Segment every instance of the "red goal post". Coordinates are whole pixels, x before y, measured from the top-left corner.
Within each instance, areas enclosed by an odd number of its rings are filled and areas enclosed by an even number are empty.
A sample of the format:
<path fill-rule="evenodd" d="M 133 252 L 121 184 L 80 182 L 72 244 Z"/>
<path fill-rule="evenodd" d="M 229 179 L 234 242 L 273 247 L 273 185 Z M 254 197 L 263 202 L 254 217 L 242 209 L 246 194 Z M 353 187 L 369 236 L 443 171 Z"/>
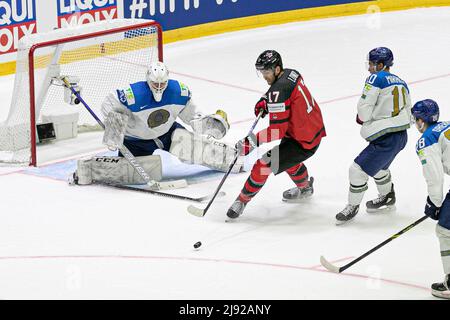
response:
<path fill-rule="evenodd" d="M 77 118 L 74 137 L 80 132 L 98 129 L 95 122 L 82 106 L 70 105 L 64 101 L 64 88 L 54 83 L 57 76 L 70 76 L 78 79 L 82 95 L 97 115 L 101 118 L 100 107 L 106 95 L 133 82 L 144 80 L 148 65 L 155 60 L 163 61 L 162 34 L 161 26 L 157 22 L 150 20 L 115 19 L 64 29 L 58 29 L 47 33 L 30 35 L 19 42 L 13 97 L 6 122 L 0 123 L 0 164 L 22 164 L 37 165 L 37 144 L 38 140 L 36 127 L 37 123 L 44 123 L 50 119 Z"/>

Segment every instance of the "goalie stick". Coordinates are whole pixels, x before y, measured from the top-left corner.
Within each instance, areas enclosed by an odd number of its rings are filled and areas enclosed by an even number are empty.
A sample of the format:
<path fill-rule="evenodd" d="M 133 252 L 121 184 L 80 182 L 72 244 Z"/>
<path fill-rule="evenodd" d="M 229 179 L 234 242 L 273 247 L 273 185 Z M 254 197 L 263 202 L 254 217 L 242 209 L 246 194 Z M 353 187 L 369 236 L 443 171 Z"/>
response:
<path fill-rule="evenodd" d="M 150 187 L 159 190 L 166 189 L 183 188 L 187 186 L 187 181 L 183 179 L 169 182 L 159 182 L 152 180 L 142 167 L 134 156 L 124 144 L 119 150 L 125 158 L 135 170 L 144 180 Z M 105 129 L 105 125 L 97 116 L 81 96 L 73 87 L 70 82 L 66 75 L 60 78 L 59 79 L 65 84 L 63 85 L 70 89 L 72 93 L 84 106 L 91 115 L 103 129 Z"/>
<path fill-rule="evenodd" d="M 106 187 L 110 187 L 125 190 L 134 191 L 156 195 L 171 198 L 196 202 L 202 202 L 207 200 L 211 198 L 212 196 L 213 195 L 208 195 L 200 197 L 191 197 L 180 195 L 166 193 L 154 190 L 135 187 L 131 186 L 123 185 L 111 184 L 100 182 L 95 182 L 94 185 L 98 185 Z M 226 193 L 225 192 L 221 192 L 217 195 L 221 197 L 226 195 Z"/>
<path fill-rule="evenodd" d="M 199 217 L 204 217 L 209 208 L 216 197 L 225 181 L 230 173 L 238 158 L 240 154 L 237 152 L 235 157 L 231 164 L 230 165 L 226 173 L 219 184 L 213 196 L 204 209 L 201 209 L 191 205 L 187 208 L 188 212 L 193 215 Z M 262 115 L 263 112 L 260 112 L 250 129 L 247 135 L 248 136 L 252 133 Z"/>
<path fill-rule="evenodd" d="M 372 253 L 385 245 L 391 241 L 397 238 L 419 224 L 420 223 L 428 218 L 428 216 L 424 216 L 397 233 L 378 245 L 362 255 L 342 267 L 338 267 L 332 264 L 328 261 L 322 255 L 320 258 L 321 265 L 330 271 L 336 273 L 340 273 L 344 271 L 350 267 L 366 257 Z"/>

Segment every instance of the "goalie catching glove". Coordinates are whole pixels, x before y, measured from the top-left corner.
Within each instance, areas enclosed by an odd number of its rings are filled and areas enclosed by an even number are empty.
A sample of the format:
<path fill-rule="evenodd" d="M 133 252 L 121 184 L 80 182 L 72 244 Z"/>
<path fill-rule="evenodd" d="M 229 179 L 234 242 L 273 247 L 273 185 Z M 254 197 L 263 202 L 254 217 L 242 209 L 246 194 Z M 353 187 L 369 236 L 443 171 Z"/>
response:
<path fill-rule="evenodd" d="M 217 110 L 215 114 L 204 116 L 197 119 L 191 121 L 191 125 L 193 129 L 196 134 L 205 135 L 209 135 L 216 139 L 220 139 L 224 137 L 228 131 L 230 127 L 227 117 L 226 111 L 221 110 Z"/>

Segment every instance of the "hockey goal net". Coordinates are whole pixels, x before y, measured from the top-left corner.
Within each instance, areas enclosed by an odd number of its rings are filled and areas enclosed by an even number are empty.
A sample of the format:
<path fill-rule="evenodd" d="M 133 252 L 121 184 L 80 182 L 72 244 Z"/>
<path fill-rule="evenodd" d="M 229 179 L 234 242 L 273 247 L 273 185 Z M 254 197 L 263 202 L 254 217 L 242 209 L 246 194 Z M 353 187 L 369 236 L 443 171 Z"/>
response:
<path fill-rule="evenodd" d="M 37 165 L 36 145 L 38 141 L 37 126 L 53 115 L 68 115 L 77 118 L 78 132 L 98 129 L 97 123 L 81 104 L 71 106 L 65 98 L 64 87 L 54 81 L 57 77 L 68 76 L 78 81 L 82 97 L 102 121 L 101 103 L 108 94 L 131 83 L 144 80 L 149 62 L 163 59 L 162 48 L 162 33 L 160 25 L 154 21 L 140 20 L 117 19 L 89 24 L 72 28 L 54 30 L 50 32 L 37 34 L 22 38 L 19 44 L 13 97 L 6 121 L 0 123 L 0 163 L 6 164 Z"/>

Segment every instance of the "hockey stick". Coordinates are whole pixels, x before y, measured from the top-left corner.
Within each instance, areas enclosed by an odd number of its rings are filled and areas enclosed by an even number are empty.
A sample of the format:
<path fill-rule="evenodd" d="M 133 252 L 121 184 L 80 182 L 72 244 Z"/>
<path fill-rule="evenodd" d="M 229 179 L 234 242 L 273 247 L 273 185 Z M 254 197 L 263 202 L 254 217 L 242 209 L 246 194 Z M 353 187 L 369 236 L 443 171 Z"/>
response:
<path fill-rule="evenodd" d="M 238 158 L 240 154 L 237 152 L 235 157 L 221 181 L 216 190 L 213 196 L 204 209 L 201 209 L 191 205 L 187 208 L 188 212 L 193 215 L 199 217 L 203 217 L 206 213 L 210 207 L 216 196 L 230 173 Z M 248 136 L 252 133 L 262 115 L 262 112 L 260 112 L 250 129 L 247 135 Z"/>
<path fill-rule="evenodd" d="M 397 238 L 419 224 L 420 223 L 428 218 L 426 215 L 421 218 L 405 228 L 397 233 L 378 245 L 354 260 L 347 264 L 341 267 L 338 267 L 332 264 L 328 261 L 322 256 L 320 258 L 321 265 L 330 271 L 336 273 L 340 273 L 344 271 L 350 267 L 366 257 L 372 253 L 385 245 L 391 241 Z"/>
<path fill-rule="evenodd" d="M 212 196 L 213 195 L 208 195 L 201 197 L 191 197 L 173 194 L 170 194 L 149 189 L 146 189 L 135 187 L 125 185 L 121 185 L 104 183 L 97 182 L 93 185 L 98 185 L 106 187 L 110 187 L 120 189 L 145 193 L 171 198 L 196 202 L 202 202 L 207 200 L 211 198 Z M 225 192 L 221 192 L 217 195 L 221 197 L 226 195 L 226 193 Z"/>
<path fill-rule="evenodd" d="M 187 186 L 187 181 L 183 179 L 170 182 L 159 182 L 152 180 L 142 167 L 134 156 L 124 144 L 119 150 L 125 158 L 135 170 L 144 180 L 150 187 L 161 190 L 162 189 L 167 189 L 182 188 Z M 71 91 L 76 97 L 84 106 L 91 115 L 104 130 L 105 126 L 101 120 L 97 116 L 76 90 L 75 90 L 66 76 L 60 78 L 63 82 L 65 86 L 71 90 Z"/>

